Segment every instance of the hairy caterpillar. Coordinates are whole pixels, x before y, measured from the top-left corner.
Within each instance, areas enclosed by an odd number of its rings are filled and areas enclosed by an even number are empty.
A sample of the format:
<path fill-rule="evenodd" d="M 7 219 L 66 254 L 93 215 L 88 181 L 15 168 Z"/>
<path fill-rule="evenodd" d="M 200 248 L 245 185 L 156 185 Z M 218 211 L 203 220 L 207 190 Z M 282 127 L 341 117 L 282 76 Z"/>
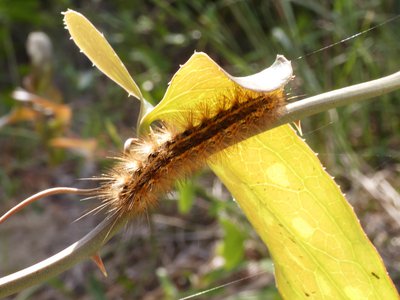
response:
<path fill-rule="evenodd" d="M 285 102 L 285 93 L 282 88 L 271 92 L 260 93 L 236 89 L 232 94 L 232 99 L 220 99 L 221 108 L 214 114 L 208 115 L 209 110 L 204 109 L 205 113 L 201 120 L 190 120 L 183 131 L 177 132 L 175 128 L 170 125 L 157 129 L 141 140 L 135 140 L 112 170 L 103 178 L 105 181 L 97 193 L 112 213 L 132 215 L 146 211 L 148 207 L 153 206 L 159 195 L 168 191 L 176 180 L 184 177 L 203 165 L 210 156 L 261 131 L 278 118 Z"/>

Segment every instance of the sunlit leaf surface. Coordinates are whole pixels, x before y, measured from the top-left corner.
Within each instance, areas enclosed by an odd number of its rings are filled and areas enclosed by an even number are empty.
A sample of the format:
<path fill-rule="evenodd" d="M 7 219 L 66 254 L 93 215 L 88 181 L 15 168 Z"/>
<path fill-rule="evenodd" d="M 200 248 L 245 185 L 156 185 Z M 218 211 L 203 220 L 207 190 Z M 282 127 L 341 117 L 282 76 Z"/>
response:
<path fill-rule="evenodd" d="M 225 151 L 226 159 L 222 159 L 210 166 L 228 188 L 255 228 L 268 247 L 274 261 L 277 284 L 281 294 L 287 299 L 397 299 L 397 293 L 378 254 L 363 232 L 352 209 L 333 180 L 323 169 L 319 161 L 311 149 L 296 134 L 290 127 L 286 125 L 266 132 L 243 142 L 232 148 Z"/>
<path fill-rule="evenodd" d="M 130 94 L 141 100 L 143 98 L 139 88 L 129 74 L 126 68 L 102 34 L 81 14 L 72 10 L 69 10 L 64 13 L 64 22 L 73 40 L 81 50 L 92 62 L 97 68 L 123 88 Z"/>
<path fill-rule="evenodd" d="M 210 162 L 211 167 L 226 185 L 268 247 L 274 260 L 276 278 L 279 289 L 285 299 L 398 299 L 397 293 L 378 254 L 363 232 L 352 209 L 333 180 L 324 170 L 314 153 L 296 134 L 289 125 L 285 125 L 254 137 L 225 150 L 225 154 Z M 201 103 L 208 102 L 207 107 L 218 106 L 218 96 L 230 89 L 242 88 L 204 54 L 195 54 L 175 75 L 163 100 L 154 110 L 143 119 L 142 126 L 146 129 L 152 121 L 159 119 L 170 122 L 188 114 L 195 114 L 202 107 Z"/>

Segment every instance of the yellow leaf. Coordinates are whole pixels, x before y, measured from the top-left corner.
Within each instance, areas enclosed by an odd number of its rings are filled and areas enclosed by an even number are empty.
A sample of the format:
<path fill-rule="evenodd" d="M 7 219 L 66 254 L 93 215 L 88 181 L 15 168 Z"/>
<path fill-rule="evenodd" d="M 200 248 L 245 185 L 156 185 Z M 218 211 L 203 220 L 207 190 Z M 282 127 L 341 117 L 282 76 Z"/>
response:
<path fill-rule="evenodd" d="M 286 299 L 398 299 L 397 293 L 377 252 L 364 233 L 352 209 L 333 180 L 323 169 L 315 154 L 296 134 L 290 126 L 285 125 L 256 136 L 225 150 L 224 157 L 209 165 L 227 187 L 267 246 L 274 261 L 276 281 L 281 295 Z"/>
<path fill-rule="evenodd" d="M 92 62 L 98 69 L 123 88 L 130 94 L 141 100 L 143 99 L 140 89 L 129 74 L 126 68 L 102 34 L 81 14 L 72 10 L 68 10 L 67 12 L 64 12 L 64 22 L 73 40 L 80 49 Z"/>

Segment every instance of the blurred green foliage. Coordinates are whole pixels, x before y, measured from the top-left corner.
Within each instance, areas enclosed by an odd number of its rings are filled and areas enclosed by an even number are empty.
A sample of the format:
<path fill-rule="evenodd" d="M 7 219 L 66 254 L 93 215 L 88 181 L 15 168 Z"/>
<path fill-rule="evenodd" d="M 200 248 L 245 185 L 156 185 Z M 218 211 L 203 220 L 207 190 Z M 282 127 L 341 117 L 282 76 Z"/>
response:
<path fill-rule="evenodd" d="M 30 71 L 30 63 L 25 48 L 26 38 L 31 31 L 44 31 L 52 39 L 54 50 L 54 80 L 73 112 L 72 131 L 80 138 L 96 138 L 99 143 L 97 173 L 101 171 L 109 154 L 119 151 L 124 140 L 133 135 L 139 104 L 94 68 L 69 39 L 68 33 L 63 28 L 61 12 L 69 8 L 82 12 L 102 32 L 121 58 L 148 100 L 155 103 L 161 99 L 172 76 L 194 51 L 204 51 L 234 75 L 243 76 L 263 69 L 274 61 L 276 54 L 283 54 L 292 61 L 296 77 L 289 92 L 294 99 L 373 79 L 398 70 L 400 46 L 399 20 L 377 28 L 352 40 L 311 55 L 307 54 L 378 24 L 400 13 L 400 3 L 396 1 L 362 0 L 306 1 L 235 1 L 231 0 L 169 1 L 160 0 L 140 1 L 5 0 L 0 2 L 0 68 L 0 116 L 6 114 L 16 105 L 9 95 Z M 247 270 L 256 262 L 267 261 L 266 250 L 257 238 L 235 204 L 219 186 L 207 170 L 193 180 L 179 188 L 179 210 L 174 200 L 161 203 L 159 210 L 166 215 L 173 229 L 161 229 L 150 220 L 151 236 L 142 240 L 115 242 L 104 249 L 107 269 L 115 269 L 107 280 L 88 275 L 85 283 L 73 283 L 80 288 L 76 291 L 57 280 L 50 284 L 59 299 L 79 299 L 90 294 L 93 299 L 133 298 L 152 299 L 163 296 L 173 298 L 198 292 L 248 275 Z M 345 107 L 303 120 L 303 131 L 307 140 L 323 161 L 330 173 L 336 175 L 345 190 L 353 188 L 345 173 L 352 167 L 373 169 L 399 168 L 400 142 L 399 93 L 394 93 L 377 100 Z M 48 157 L 44 156 L 40 140 L 25 123 L 0 130 L 0 204 L 2 209 L 10 198 L 20 196 L 21 186 L 27 195 L 41 186 L 59 183 L 48 179 Z M 270 271 L 261 285 L 256 277 L 239 284 L 207 294 L 201 299 L 279 299 Z M 74 156 L 66 156 L 61 169 L 76 177 L 86 174 Z M 185 265 L 178 270 L 172 268 L 174 258 L 186 256 L 193 260 L 193 266 Z M 202 258 L 190 254 L 196 244 L 212 253 Z M 25 176 L 32 169 L 38 182 L 28 185 Z M 134 269 L 145 270 L 137 280 Z M 219 242 L 223 252 L 212 251 Z M 357 160 L 342 159 L 356 153 Z M 400 275 L 391 269 L 393 280 Z M 203 234 L 204 240 L 190 241 Z M 205 237 L 210 231 L 214 234 L 208 241 Z M 144 250 L 140 253 L 134 250 L 140 245 Z"/>

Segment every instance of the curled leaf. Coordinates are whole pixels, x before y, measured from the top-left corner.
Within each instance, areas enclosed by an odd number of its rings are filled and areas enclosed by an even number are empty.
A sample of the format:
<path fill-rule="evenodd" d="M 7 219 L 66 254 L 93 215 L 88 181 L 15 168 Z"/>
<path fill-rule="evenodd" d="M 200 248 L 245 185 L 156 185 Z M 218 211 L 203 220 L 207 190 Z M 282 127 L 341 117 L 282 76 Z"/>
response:
<path fill-rule="evenodd" d="M 290 62 L 282 56 L 278 55 L 276 61 L 271 67 L 251 76 L 243 77 L 233 77 L 226 72 L 205 53 L 198 52 L 193 54 L 189 60 L 179 69 L 172 79 L 165 95 L 158 105 L 141 120 L 140 129 L 141 132 L 146 132 L 152 122 L 158 120 L 169 121 L 173 121 L 190 117 L 196 119 L 196 114 L 201 115 L 203 112 L 198 107 L 207 103 L 207 109 L 211 110 L 220 108 L 222 98 L 226 102 L 233 101 L 232 97 L 232 93 L 239 90 L 256 93 L 269 92 L 283 87 L 292 77 L 292 70 Z M 275 72 L 279 72 L 279 76 L 271 77 Z"/>

